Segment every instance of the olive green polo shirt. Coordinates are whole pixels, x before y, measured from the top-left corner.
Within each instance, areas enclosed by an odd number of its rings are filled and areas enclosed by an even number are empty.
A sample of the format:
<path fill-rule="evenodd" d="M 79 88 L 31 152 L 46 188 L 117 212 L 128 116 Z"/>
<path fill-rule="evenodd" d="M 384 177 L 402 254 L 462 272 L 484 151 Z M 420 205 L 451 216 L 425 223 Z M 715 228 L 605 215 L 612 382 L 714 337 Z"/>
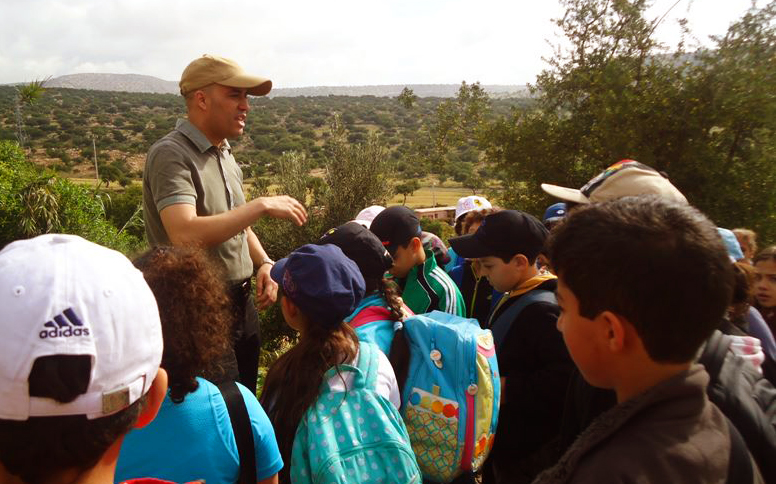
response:
<path fill-rule="evenodd" d="M 171 205 L 184 203 L 194 205 L 198 216 L 216 215 L 246 203 L 242 188 L 243 175 L 231 152 L 231 148 L 226 141 L 221 148 L 212 145 L 202 132 L 186 119 L 179 119 L 174 130 L 153 145 L 148 152 L 143 175 L 143 204 L 146 235 L 151 246 L 172 245 L 162 223 L 159 212 Z M 252 276 L 253 266 L 248 247 L 246 231 L 242 231 L 210 251 L 225 264 L 227 277 L 230 282 L 240 281 Z"/>

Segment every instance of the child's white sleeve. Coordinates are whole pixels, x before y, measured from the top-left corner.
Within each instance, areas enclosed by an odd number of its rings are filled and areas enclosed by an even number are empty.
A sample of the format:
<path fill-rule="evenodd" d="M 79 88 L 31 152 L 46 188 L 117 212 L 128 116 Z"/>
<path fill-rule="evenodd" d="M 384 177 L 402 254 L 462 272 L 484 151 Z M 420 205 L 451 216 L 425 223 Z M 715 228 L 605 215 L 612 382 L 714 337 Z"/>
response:
<path fill-rule="evenodd" d="M 388 399 L 398 410 L 401 404 L 401 399 L 397 382 L 394 371 L 387 357 L 382 352 L 378 352 L 378 359 L 379 363 L 378 368 L 378 372 L 376 384 L 376 391 L 381 395 Z"/>

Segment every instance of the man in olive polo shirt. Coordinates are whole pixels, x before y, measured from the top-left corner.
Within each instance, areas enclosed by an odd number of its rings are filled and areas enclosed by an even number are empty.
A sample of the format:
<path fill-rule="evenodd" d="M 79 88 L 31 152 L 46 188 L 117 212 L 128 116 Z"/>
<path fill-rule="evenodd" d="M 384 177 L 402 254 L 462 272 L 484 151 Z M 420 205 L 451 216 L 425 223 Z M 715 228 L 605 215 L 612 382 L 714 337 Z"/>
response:
<path fill-rule="evenodd" d="M 256 267 L 257 302 L 262 309 L 276 301 L 277 286 L 268 274 L 274 263 L 267 255 L 251 226 L 259 217 L 268 216 L 288 219 L 300 225 L 306 221 L 306 211 L 298 201 L 288 196 L 264 197 L 246 202 L 242 189 L 242 173 L 234 158 L 227 138 L 235 139 L 243 133 L 249 107 L 247 95 L 264 96 L 271 90 L 271 80 L 247 74 L 235 61 L 206 54 L 190 63 L 183 72 L 179 85 L 187 107 L 188 118 L 178 120 L 175 130 L 154 144 L 148 152 L 143 178 L 143 203 L 146 234 L 150 245 L 193 245 L 207 248 L 224 267 L 235 312 L 234 341 L 234 357 L 228 357 L 225 379 L 236 379 L 239 371 L 239 381 L 255 393 L 260 345 L 258 317 L 250 292 L 250 279 Z"/>

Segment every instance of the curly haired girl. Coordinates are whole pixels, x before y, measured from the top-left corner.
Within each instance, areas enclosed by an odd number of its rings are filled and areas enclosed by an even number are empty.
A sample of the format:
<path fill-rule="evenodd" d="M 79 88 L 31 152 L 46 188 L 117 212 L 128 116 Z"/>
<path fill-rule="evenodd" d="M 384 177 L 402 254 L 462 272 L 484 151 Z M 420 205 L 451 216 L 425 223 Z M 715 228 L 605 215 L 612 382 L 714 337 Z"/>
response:
<path fill-rule="evenodd" d="M 203 479 L 207 482 L 237 482 L 241 470 L 237 444 L 224 398 L 218 387 L 202 376 L 219 373 L 219 362 L 230 349 L 231 311 L 223 279 L 204 251 L 191 248 L 156 247 L 134 260 L 157 299 L 165 344 L 161 365 L 169 373 L 169 392 L 156 419 L 148 427 L 134 430 L 127 435 L 118 462 L 116 476 L 119 481 L 140 476 L 183 482 Z M 238 387 L 250 419 L 254 445 L 257 481 L 264 483 L 277 482 L 277 473 L 283 466 L 271 424 L 255 396 L 238 382 Z"/>

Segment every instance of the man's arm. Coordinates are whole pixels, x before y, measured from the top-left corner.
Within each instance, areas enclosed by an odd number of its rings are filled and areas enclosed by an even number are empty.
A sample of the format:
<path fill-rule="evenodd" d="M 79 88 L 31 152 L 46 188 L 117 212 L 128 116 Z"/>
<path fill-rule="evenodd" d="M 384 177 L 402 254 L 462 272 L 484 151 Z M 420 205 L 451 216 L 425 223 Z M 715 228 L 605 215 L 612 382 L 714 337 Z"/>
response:
<path fill-rule="evenodd" d="M 283 195 L 272 197 L 261 197 L 228 211 L 216 215 L 200 216 L 196 214 L 196 206 L 184 203 L 175 204 L 164 208 L 159 213 L 163 226 L 173 245 L 191 245 L 209 248 L 219 245 L 247 228 L 262 216 L 268 216 L 289 219 L 300 225 L 306 222 L 307 216 L 306 210 L 298 201 L 291 197 Z"/>
<path fill-rule="evenodd" d="M 277 298 L 277 293 L 278 285 L 270 278 L 270 271 L 273 264 L 263 263 L 268 257 L 258 238 L 250 226 L 246 230 L 249 252 L 254 265 L 258 267 L 256 278 L 256 301 L 260 309 L 264 309 L 274 303 Z"/>

